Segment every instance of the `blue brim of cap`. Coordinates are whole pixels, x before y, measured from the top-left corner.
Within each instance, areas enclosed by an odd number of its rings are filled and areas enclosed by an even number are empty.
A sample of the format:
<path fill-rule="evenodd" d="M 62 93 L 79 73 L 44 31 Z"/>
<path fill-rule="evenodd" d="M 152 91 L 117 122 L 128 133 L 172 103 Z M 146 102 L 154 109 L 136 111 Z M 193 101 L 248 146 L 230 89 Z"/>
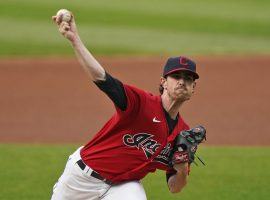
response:
<path fill-rule="evenodd" d="M 191 73 L 195 79 L 199 79 L 199 75 L 195 72 L 191 70 L 184 68 L 180 68 L 170 71 L 162 76 L 164 76 L 164 77 L 170 74 L 181 71 L 187 71 Z"/>

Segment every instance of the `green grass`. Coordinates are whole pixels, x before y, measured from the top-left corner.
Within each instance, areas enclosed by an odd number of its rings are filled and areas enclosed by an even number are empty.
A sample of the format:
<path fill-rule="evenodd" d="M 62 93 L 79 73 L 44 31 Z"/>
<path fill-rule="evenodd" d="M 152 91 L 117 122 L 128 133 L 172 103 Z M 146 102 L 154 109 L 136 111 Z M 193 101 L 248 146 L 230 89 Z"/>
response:
<path fill-rule="evenodd" d="M 235 199 L 240 200 L 252 200 L 256 199 L 265 200 L 269 198 L 270 193 L 269 189 L 270 171 L 269 173 L 270 163 L 269 159 L 270 153 L 270 147 L 204 147 L 199 150 L 199 154 L 203 157 L 207 164 L 207 167 L 199 166 L 200 167 L 193 166 L 187 187 L 180 194 L 170 194 L 166 185 L 164 172 L 159 171 L 153 174 L 148 175 L 143 181 L 146 191 L 149 200 L 171 200 L 175 199 L 190 200 L 198 199 L 203 200 L 231 200 Z M 1 186 L 0 199 L 7 200 L 19 199 L 24 200 L 49 199 L 51 194 L 52 187 L 62 172 L 67 158 L 77 147 L 77 145 L 16 145 L 0 144 L 0 158 L 1 162 L 0 169 L 0 184 Z"/>
<path fill-rule="evenodd" d="M 65 160 L 71 151 L 75 150 L 74 145 L 57 146 L 29 145 L 0 145 L 0 158 L 1 162 L 0 169 L 0 184 L 1 186 L 0 199 L 5 200 L 19 200 L 17 199 L 26 200 L 34 200 L 49 199 L 53 185 L 57 180 L 63 169 L 65 164 Z"/>
<path fill-rule="evenodd" d="M 270 1 L 262 0 L 244 1 L 222 0 L 218 1 L 212 0 L 201 1 L 197 0 L 185 1 L 181 0 L 172 0 L 168 1 L 158 0 L 145 1 L 141 0 L 135 1 L 130 0 L 122 1 L 97 0 L 89 1 L 84 0 L 70 1 L 61 0 L 57 1 L 51 0 L 43 1 L 27 0 L 21 1 L 17 0 L 2 1 L 0 7 L 0 22 L 1 26 L 0 39 L 0 56 L 12 55 L 73 54 L 68 42 L 60 36 L 50 18 L 60 8 L 68 8 L 75 13 L 78 26 L 83 39 L 91 50 L 96 54 L 190 54 L 252 53 L 270 53 L 270 28 L 269 24 L 270 16 L 267 8 L 270 7 Z"/>

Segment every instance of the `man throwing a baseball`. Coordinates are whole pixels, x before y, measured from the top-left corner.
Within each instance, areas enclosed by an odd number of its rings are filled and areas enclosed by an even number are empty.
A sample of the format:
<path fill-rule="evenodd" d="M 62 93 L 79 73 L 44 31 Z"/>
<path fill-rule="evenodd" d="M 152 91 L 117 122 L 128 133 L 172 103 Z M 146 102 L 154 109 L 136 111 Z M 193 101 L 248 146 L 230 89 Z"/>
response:
<path fill-rule="evenodd" d="M 163 74 L 160 81 L 160 95 L 154 95 L 133 86 L 128 85 L 115 78 L 101 66 L 84 45 L 79 36 L 73 14 L 70 21 L 64 21 L 61 15 L 52 16 L 54 22 L 58 25 L 60 33 L 69 40 L 81 65 L 95 85 L 108 96 L 115 106 L 115 113 L 111 118 L 103 127 L 87 144 L 79 148 L 69 157 L 64 171 L 53 189 L 52 200 L 146 200 L 146 195 L 140 180 L 146 176 L 149 172 L 153 172 L 157 169 L 166 171 L 167 182 L 169 190 L 173 193 L 180 192 L 187 182 L 191 160 L 187 150 L 181 148 L 181 151 L 175 148 L 175 141 L 181 131 L 190 129 L 186 123 L 185 123 L 179 113 L 180 109 L 184 102 L 190 99 L 194 91 L 196 85 L 195 80 L 200 77 L 196 72 L 196 64 L 188 58 L 182 57 L 170 57 L 164 67 Z"/>

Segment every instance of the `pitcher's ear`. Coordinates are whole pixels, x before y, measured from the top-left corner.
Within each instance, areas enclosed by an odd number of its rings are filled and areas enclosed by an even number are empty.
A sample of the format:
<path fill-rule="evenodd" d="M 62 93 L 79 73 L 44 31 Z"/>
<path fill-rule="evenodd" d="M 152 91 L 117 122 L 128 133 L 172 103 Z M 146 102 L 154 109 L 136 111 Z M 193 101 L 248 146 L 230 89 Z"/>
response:
<path fill-rule="evenodd" d="M 162 77 L 160 79 L 160 86 L 161 84 L 164 88 L 164 83 L 166 82 L 166 78 Z"/>
<path fill-rule="evenodd" d="M 195 89 L 197 84 L 198 83 L 194 82 L 193 87 L 193 89 Z"/>

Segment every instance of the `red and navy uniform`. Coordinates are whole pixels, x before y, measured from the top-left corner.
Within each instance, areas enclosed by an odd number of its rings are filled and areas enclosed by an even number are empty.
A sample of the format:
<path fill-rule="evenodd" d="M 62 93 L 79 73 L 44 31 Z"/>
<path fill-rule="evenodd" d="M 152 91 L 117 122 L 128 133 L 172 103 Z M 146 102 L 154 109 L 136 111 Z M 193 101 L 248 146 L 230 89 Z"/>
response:
<path fill-rule="evenodd" d="M 183 130 L 189 129 L 188 125 L 184 122 L 182 118 L 178 115 L 176 120 L 171 119 L 168 114 L 163 108 L 161 100 L 161 96 L 156 96 L 135 87 L 123 84 L 118 80 L 106 73 L 106 80 L 96 83 L 98 87 L 102 90 L 111 98 L 115 105 L 116 111 L 112 117 L 94 137 L 81 151 L 81 155 L 83 162 L 96 171 L 103 177 L 115 183 L 134 180 L 139 180 L 146 176 L 149 172 L 153 172 L 157 169 L 166 170 L 168 175 L 176 172 L 168 165 L 169 157 L 174 145 L 174 140 L 178 133 Z"/>

